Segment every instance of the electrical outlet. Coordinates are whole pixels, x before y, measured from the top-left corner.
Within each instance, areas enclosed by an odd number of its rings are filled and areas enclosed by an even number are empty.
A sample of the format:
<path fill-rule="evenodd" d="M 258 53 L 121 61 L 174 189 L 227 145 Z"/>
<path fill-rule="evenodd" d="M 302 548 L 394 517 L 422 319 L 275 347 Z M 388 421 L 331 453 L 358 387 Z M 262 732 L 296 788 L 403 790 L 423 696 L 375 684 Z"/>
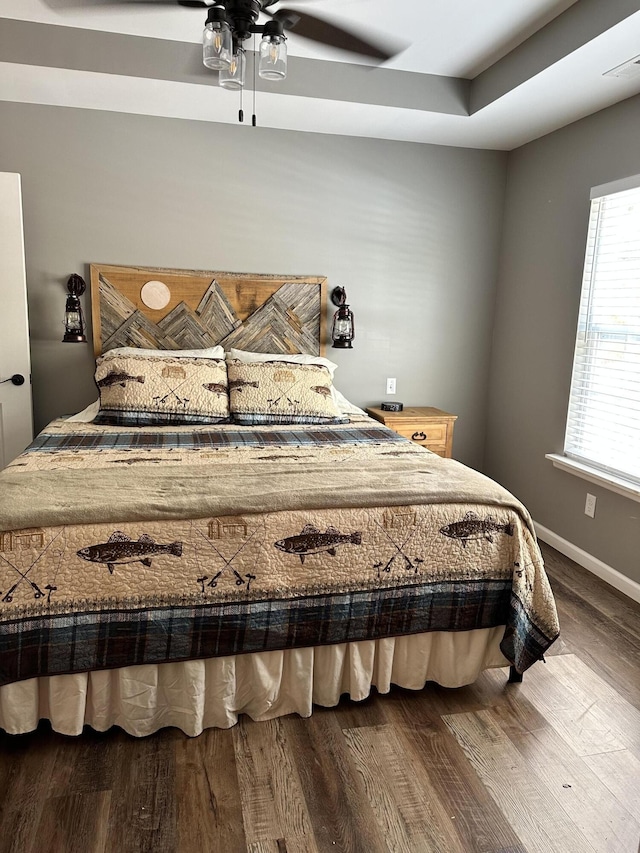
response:
<path fill-rule="evenodd" d="M 589 493 L 588 492 L 586 496 L 585 511 L 584 509 L 586 515 L 594 519 L 596 507 L 596 496 Z"/>
<path fill-rule="evenodd" d="M 396 378 L 387 378 L 386 393 L 391 395 L 396 394 Z"/>

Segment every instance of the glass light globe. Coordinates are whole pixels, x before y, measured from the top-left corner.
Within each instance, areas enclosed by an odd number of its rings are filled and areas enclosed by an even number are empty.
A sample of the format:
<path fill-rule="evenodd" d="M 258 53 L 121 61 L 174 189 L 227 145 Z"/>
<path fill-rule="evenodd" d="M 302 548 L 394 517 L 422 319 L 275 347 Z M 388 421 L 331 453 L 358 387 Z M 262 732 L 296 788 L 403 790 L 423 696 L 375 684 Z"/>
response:
<path fill-rule="evenodd" d="M 203 64 L 208 68 L 215 70 L 220 70 L 224 68 L 228 68 L 231 62 L 232 50 L 232 35 L 229 25 L 223 21 L 211 21 L 206 24 L 203 34 Z"/>
<path fill-rule="evenodd" d="M 275 35 L 265 35 L 261 41 L 258 73 L 261 78 L 269 80 L 281 80 L 286 77 L 287 69 L 287 54 L 286 41 L 284 36 L 273 34 Z"/>
<path fill-rule="evenodd" d="M 243 89 L 245 81 L 246 60 L 245 51 L 240 47 L 236 52 L 232 54 L 229 66 L 221 69 L 219 75 L 219 82 L 220 86 L 226 89 L 234 90 Z"/>

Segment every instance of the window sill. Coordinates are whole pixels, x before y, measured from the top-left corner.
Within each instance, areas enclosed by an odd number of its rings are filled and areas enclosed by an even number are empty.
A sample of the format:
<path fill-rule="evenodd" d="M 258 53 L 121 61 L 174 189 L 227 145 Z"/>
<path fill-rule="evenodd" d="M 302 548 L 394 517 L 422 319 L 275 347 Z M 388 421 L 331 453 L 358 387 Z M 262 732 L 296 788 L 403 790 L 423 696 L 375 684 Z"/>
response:
<path fill-rule="evenodd" d="M 616 476 L 576 461 L 560 454 L 546 454 L 545 458 L 550 460 L 555 467 L 610 490 L 636 501 L 640 502 L 640 486 Z"/>

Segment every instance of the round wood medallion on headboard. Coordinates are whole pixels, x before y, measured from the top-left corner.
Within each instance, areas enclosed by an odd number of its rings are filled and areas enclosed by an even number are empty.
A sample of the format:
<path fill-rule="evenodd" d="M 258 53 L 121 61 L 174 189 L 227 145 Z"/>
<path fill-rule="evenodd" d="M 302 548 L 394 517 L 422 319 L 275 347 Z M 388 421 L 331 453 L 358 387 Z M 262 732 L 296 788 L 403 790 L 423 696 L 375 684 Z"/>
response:
<path fill-rule="evenodd" d="M 171 297 L 171 292 L 167 285 L 158 280 L 150 280 L 143 285 L 140 292 L 140 297 L 145 305 L 149 308 L 155 310 L 160 310 L 169 304 Z"/>

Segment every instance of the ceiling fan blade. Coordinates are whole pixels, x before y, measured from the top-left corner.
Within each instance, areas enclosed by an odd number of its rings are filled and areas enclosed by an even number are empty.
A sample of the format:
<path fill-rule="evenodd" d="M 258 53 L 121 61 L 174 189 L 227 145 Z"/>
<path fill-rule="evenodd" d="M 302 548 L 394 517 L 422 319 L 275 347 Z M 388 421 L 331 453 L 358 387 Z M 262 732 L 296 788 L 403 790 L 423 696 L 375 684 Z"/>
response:
<path fill-rule="evenodd" d="M 265 7 L 272 6 L 282 1 L 280 0 L 261 0 L 262 10 L 264 11 Z M 301 2 L 299 3 L 313 2 L 313 3 L 317 2 L 321 2 L 321 0 L 295 0 L 296 3 Z"/>
<path fill-rule="evenodd" d="M 124 8 L 128 6 L 144 5 L 149 6 L 179 6 L 189 8 L 207 9 L 213 4 L 213 0 L 206 2 L 203 0 L 45 0 L 46 5 L 55 10 L 66 10 L 88 8 L 100 8 L 115 7 Z"/>
<path fill-rule="evenodd" d="M 273 14 L 264 9 L 265 14 L 270 15 L 282 24 L 285 30 L 289 30 L 293 33 L 327 45 L 381 60 L 388 60 L 399 51 L 393 49 L 387 49 L 364 39 L 354 33 L 326 21 L 308 13 L 291 9 L 280 9 Z"/>

